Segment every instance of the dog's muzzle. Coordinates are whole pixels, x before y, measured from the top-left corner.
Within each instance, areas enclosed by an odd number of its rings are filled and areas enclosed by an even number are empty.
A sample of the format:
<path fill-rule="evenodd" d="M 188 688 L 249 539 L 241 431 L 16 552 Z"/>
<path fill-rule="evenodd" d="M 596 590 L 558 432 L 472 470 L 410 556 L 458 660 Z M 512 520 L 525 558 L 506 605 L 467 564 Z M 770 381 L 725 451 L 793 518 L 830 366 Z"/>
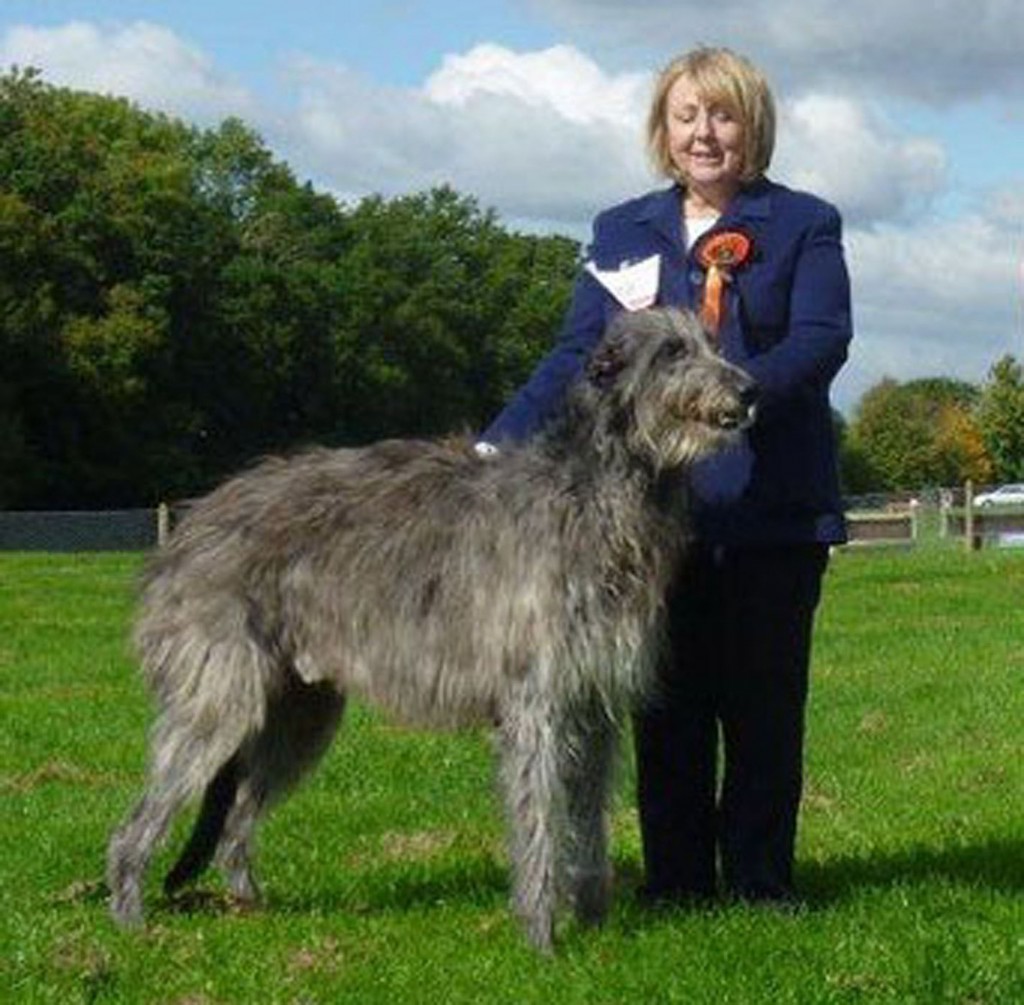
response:
<path fill-rule="evenodd" d="M 741 389 L 737 397 L 735 408 L 724 411 L 719 417 L 719 424 L 723 429 L 736 430 L 745 430 L 752 425 L 756 417 L 759 392 L 756 384 L 750 382 Z"/>

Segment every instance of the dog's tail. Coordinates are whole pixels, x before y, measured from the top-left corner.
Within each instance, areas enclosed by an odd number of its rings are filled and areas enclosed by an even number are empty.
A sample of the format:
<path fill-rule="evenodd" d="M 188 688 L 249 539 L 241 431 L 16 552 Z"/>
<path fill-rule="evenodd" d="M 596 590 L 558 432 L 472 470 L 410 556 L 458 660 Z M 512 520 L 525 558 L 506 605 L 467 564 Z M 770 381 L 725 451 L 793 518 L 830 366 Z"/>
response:
<path fill-rule="evenodd" d="M 181 854 L 165 878 L 164 890 L 167 895 L 171 895 L 198 876 L 210 865 L 226 823 L 228 814 L 235 801 L 240 779 L 240 756 L 237 751 L 220 769 L 206 788 L 200 811 L 190 837 Z"/>

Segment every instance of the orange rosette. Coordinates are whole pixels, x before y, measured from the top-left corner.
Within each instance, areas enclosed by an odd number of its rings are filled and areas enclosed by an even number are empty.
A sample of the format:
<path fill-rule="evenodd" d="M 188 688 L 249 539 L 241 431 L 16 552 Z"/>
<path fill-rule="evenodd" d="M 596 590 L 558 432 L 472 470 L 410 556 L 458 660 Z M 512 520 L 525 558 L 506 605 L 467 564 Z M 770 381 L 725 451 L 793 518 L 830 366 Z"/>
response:
<path fill-rule="evenodd" d="M 749 259 L 752 249 L 752 240 L 741 231 L 724 230 L 708 234 L 698 247 L 697 260 L 706 270 L 706 276 L 703 301 L 700 314 L 702 323 L 712 334 L 716 334 L 720 327 L 724 311 L 724 289 L 727 282 L 731 281 L 733 270 L 745 263 Z"/>

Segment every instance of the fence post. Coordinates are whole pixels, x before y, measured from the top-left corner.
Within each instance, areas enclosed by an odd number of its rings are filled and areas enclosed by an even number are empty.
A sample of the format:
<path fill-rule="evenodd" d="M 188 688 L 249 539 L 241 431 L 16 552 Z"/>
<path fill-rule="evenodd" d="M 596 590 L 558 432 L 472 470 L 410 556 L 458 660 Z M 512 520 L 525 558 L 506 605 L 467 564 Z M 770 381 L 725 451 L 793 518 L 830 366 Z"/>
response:
<path fill-rule="evenodd" d="M 162 547 L 166 542 L 169 533 L 170 525 L 170 511 L 168 505 L 164 502 L 160 502 L 157 509 L 157 540 L 158 546 Z"/>
<path fill-rule="evenodd" d="M 946 540 L 950 535 L 950 524 L 954 502 L 953 493 L 950 489 L 944 488 L 940 490 L 940 526 L 939 535 L 941 539 Z"/>
<path fill-rule="evenodd" d="M 975 546 L 974 535 L 974 503 L 973 482 L 969 478 L 965 483 L 964 490 L 964 535 L 965 549 L 969 551 L 974 550 Z"/>

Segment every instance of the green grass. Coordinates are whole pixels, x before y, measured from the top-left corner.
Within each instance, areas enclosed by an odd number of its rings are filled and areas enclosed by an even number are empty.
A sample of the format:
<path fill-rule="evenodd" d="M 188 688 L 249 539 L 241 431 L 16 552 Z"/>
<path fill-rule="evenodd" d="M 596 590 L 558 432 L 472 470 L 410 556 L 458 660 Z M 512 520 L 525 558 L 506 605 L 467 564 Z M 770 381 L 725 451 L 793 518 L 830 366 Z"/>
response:
<path fill-rule="evenodd" d="M 314 1002 L 717 1003 L 1018 1003 L 1024 1001 L 1024 756 L 1024 552 L 967 553 L 935 547 L 912 552 L 839 554 L 830 567 L 817 637 L 798 875 L 809 906 L 794 916 L 741 907 L 649 914 L 636 903 L 639 853 L 629 763 L 625 763 L 613 825 L 618 894 L 608 926 L 595 933 L 564 924 L 558 958 L 541 960 L 529 952 L 509 914 L 500 816 L 492 784 L 486 735 L 416 735 L 356 707 L 320 772 L 265 823 L 258 865 L 267 898 L 262 909 L 242 914 L 225 898 L 214 877 L 176 906 L 161 899 L 158 882 L 171 852 L 163 852 L 152 873 L 149 928 L 142 934 L 121 934 L 107 920 L 101 879 L 105 838 L 141 788 L 149 708 L 125 644 L 138 556 L 0 556 L 0 992 L 11 1002 L 309 1003 Z"/>

